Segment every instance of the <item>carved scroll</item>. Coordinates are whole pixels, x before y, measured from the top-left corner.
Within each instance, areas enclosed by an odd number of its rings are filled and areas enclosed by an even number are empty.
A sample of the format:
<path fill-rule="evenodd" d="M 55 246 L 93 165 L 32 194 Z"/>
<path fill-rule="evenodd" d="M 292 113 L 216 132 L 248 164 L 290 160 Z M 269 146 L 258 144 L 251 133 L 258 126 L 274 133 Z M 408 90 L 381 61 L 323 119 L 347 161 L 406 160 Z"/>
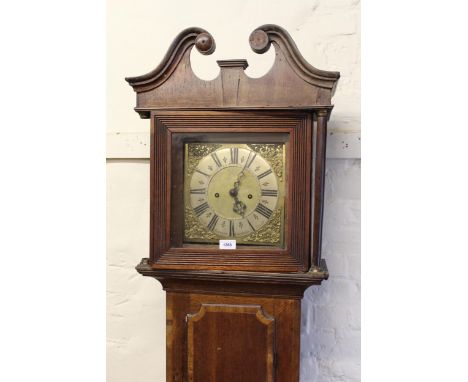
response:
<path fill-rule="evenodd" d="M 263 25 L 253 31 L 249 38 L 249 42 L 253 51 L 260 54 L 266 52 L 272 44 L 276 52 L 274 65 L 268 73 L 260 78 L 251 78 L 243 72 L 248 65 L 247 61 L 242 59 L 218 61 L 220 73 L 216 78 L 210 81 L 201 80 L 193 73 L 190 62 L 190 53 L 194 44 L 200 53 L 208 55 L 215 51 L 215 42 L 212 36 L 202 28 L 189 28 L 181 32 L 176 38 L 158 67 L 145 75 L 125 78 L 137 93 L 137 110 L 144 117 L 149 116 L 149 111 L 163 108 L 167 109 L 238 108 L 289 108 L 330 108 L 332 98 L 340 73 L 320 70 L 309 64 L 300 53 L 290 35 L 282 28 L 276 25 Z"/>

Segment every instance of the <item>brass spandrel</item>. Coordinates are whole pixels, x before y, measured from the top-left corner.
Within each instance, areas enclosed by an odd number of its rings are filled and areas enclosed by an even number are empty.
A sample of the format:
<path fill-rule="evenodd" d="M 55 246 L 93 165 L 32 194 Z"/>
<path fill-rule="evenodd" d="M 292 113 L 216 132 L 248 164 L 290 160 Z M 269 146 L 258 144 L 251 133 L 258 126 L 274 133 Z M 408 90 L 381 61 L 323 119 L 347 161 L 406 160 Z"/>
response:
<path fill-rule="evenodd" d="M 248 144 L 247 146 L 253 150 L 258 153 L 270 163 L 280 181 L 283 181 L 284 171 L 284 144 Z"/>

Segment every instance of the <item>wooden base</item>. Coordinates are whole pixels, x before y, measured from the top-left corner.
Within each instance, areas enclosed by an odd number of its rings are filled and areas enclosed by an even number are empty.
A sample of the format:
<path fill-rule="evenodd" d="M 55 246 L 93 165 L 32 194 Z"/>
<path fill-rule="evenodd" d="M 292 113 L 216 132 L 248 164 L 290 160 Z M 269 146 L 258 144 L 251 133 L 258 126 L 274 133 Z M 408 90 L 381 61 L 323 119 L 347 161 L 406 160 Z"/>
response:
<path fill-rule="evenodd" d="M 278 274 L 250 272 L 227 272 L 160 270 L 153 269 L 148 263 L 147 259 L 143 259 L 137 269 L 141 274 L 159 279 L 167 293 L 167 382 L 299 382 L 301 299 L 306 288 L 311 285 L 317 285 L 329 276 L 324 261 L 320 269 L 308 273 L 294 274 Z"/>

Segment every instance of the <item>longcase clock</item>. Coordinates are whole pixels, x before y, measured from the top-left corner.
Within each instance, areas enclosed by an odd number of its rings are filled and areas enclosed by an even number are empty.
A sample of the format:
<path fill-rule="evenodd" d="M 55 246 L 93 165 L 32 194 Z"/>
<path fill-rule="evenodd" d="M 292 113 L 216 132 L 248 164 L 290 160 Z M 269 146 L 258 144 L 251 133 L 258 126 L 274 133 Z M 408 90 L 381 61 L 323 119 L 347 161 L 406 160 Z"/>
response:
<path fill-rule="evenodd" d="M 160 65 L 148 74 L 126 79 L 137 94 L 136 112 L 151 121 L 150 190 L 150 254 L 135 268 L 143 275 L 159 280 L 167 294 L 167 382 L 295 382 L 299 380 L 300 326 L 300 302 L 306 287 L 319 284 L 329 276 L 325 262 L 320 256 L 327 124 L 332 108 L 331 101 L 339 76 L 338 72 L 318 70 L 305 61 L 287 32 L 277 25 L 263 25 L 251 33 L 249 43 L 255 53 L 265 53 L 273 44 L 276 55 L 273 68 L 261 78 L 249 78 L 244 71 L 248 65 L 244 59 L 218 61 L 220 72 L 215 80 L 205 81 L 195 76 L 190 65 L 190 54 L 194 45 L 201 54 L 210 55 L 215 49 L 214 38 L 201 28 L 188 28 L 177 36 Z"/>

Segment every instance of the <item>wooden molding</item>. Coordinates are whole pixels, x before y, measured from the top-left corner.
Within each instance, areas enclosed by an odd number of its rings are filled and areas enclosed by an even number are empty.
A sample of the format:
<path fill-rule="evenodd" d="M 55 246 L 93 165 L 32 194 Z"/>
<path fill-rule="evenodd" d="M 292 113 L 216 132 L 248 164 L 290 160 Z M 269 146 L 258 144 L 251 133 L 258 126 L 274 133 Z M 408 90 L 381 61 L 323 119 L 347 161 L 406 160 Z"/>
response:
<path fill-rule="evenodd" d="M 193 73 L 190 62 L 190 53 L 194 44 L 200 53 L 208 55 L 215 50 L 215 42 L 212 36 L 203 29 L 194 27 L 186 29 L 179 34 L 171 45 L 160 65 L 147 74 L 135 77 L 127 77 L 126 81 L 131 85 L 137 94 L 137 106 L 135 110 L 144 118 L 148 118 L 150 110 L 171 109 L 203 109 L 230 108 L 289 108 L 329 109 L 335 88 L 340 75 L 336 72 L 320 70 L 308 63 L 301 54 L 287 31 L 276 25 L 268 24 L 255 29 L 250 36 L 249 41 L 252 50 L 259 54 L 266 52 L 272 44 L 276 52 L 274 64 L 270 71 L 261 78 L 251 78 L 243 72 L 248 65 L 247 61 L 242 59 L 217 61 L 221 72 L 215 80 L 207 81 L 202 80 Z"/>
<path fill-rule="evenodd" d="M 300 299 L 307 288 L 312 285 L 320 285 L 322 281 L 328 279 L 329 275 L 326 263 L 322 258 L 320 268 L 315 268 L 312 272 L 300 273 L 247 272 L 241 271 L 191 270 L 155 269 L 151 266 L 148 258 L 143 258 L 136 269 L 141 275 L 156 278 L 167 292 L 172 292 L 213 293 L 223 295 L 241 295 L 260 296 L 265 295 L 285 298 Z"/>

